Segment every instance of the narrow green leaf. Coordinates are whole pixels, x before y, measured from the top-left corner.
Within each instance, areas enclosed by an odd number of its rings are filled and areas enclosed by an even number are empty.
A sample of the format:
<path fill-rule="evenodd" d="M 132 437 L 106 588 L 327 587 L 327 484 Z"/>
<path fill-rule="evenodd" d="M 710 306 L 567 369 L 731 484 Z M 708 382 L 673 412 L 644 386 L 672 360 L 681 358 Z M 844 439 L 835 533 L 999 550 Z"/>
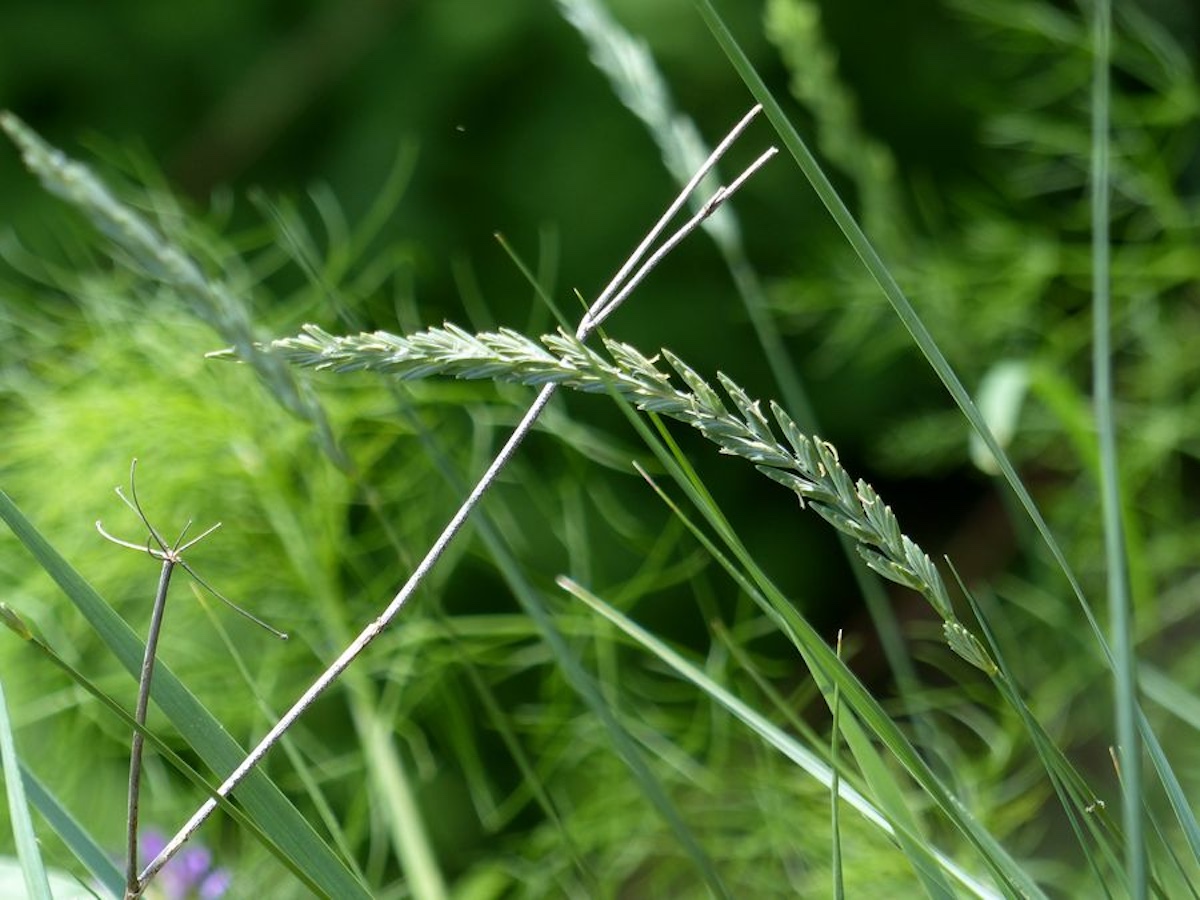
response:
<path fill-rule="evenodd" d="M 768 744 L 780 752 L 824 786 L 832 790 L 834 783 L 831 767 L 809 750 L 694 666 L 652 634 L 573 580 L 561 575 L 557 581 L 560 586 L 618 627 L 682 677 L 695 685 L 741 721 Z M 889 836 L 900 839 L 899 832 L 908 828 L 911 818 L 900 825 L 891 821 L 887 813 L 873 804 L 849 784 L 839 781 L 837 791 L 841 799 Z M 933 849 L 923 851 L 924 856 L 977 897 L 996 897 L 995 892 L 969 875 L 947 856 Z M 915 842 L 926 841 L 918 832 L 909 831 L 906 838 Z"/>
<path fill-rule="evenodd" d="M 727 57 L 765 112 L 783 142 L 842 232 L 871 275 L 960 410 L 994 456 L 1005 478 L 1067 578 L 1097 641 L 1111 661 L 1111 652 L 1071 566 L 1005 452 L 990 431 L 981 413 L 902 290 L 818 164 L 815 158 L 714 8 L 711 0 L 694 0 L 697 9 Z"/>
<path fill-rule="evenodd" d="M 266 775 L 255 770 L 236 792 L 237 799 L 284 853 L 301 869 L 310 874 L 317 886 L 329 896 L 338 898 L 369 897 L 369 893 L 313 830 L 311 826 Z M 129 627 L 78 573 L 57 553 L 4 492 L 0 492 L 0 516 L 80 611 L 129 673 L 136 678 L 145 646 Z M 165 664 L 158 665 L 152 698 L 206 764 L 222 778 L 237 766 L 246 753 Z"/>
<path fill-rule="evenodd" d="M 887 766 L 862 726 L 849 710 L 842 710 L 840 722 L 840 730 L 872 792 L 874 799 L 896 829 L 897 840 L 928 896 L 934 900 L 953 900 L 954 894 L 931 851 L 928 838 L 923 834 L 895 775 Z M 825 689 L 827 696 L 836 682 L 832 682 Z"/>
<path fill-rule="evenodd" d="M 58 667 L 81 688 L 93 697 L 131 731 L 138 730 L 155 752 L 200 790 L 211 796 L 216 797 L 217 785 L 206 779 L 159 736 L 137 723 L 133 715 L 120 703 L 102 690 L 90 679 L 67 661 L 51 646 L 39 637 L 29 638 L 31 648 L 43 654 L 49 662 Z M 285 856 L 258 824 L 228 798 L 218 798 L 219 806 L 239 825 L 250 832 L 303 882 L 313 889 L 317 888 L 296 862 Z M 30 788 L 30 794 L 39 810 L 49 820 L 58 821 L 61 817 L 55 804 L 48 807 L 40 804 L 37 792 Z M 102 883 L 112 864 L 103 850 L 95 849 L 104 858 L 98 862 L 103 868 L 95 871 Z M 124 890 L 124 874 L 117 873 L 117 894 Z M 97 862 L 81 855 L 80 860 L 91 870 Z M 84 835 L 83 849 L 91 854 L 90 837 Z M 25 769 L 28 785 L 29 771 Z M 41 794 L 49 793 L 42 787 Z"/>
<path fill-rule="evenodd" d="M 1136 648 L 1124 523 L 1121 517 L 1121 499 L 1113 393 L 1111 326 L 1109 195 L 1109 132 L 1111 25 L 1111 0 L 1098 0 L 1093 9 L 1092 128 L 1091 178 L 1093 330 L 1093 393 L 1101 471 L 1100 487 L 1105 544 L 1109 622 L 1114 658 L 1115 726 L 1123 803 L 1122 816 L 1125 834 L 1125 864 L 1130 896 L 1135 900 L 1145 900 L 1150 885 L 1143 819 L 1143 759 L 1137 720 L 1138 705 Z"/>
<path fill-rule="evenodd" d="M 1100 861 L 1105 862 L 1111 871 L 1119 871 L 1118 855 L 1113 845 L 1119 842 L 1119 836 L 1101 801 L 1044 730 L 1015 686 L 1017 682 L 1003 654 L 998 640 L 977 600 L 951 563 L 951 569 L 962 593 L 974 613 L 990 653 L 987 658 L 997 668 L 992 680 L 1001 694 L 1021 719 L 1046 772 L 1064 813 L 1094 877 L 1099 891 L 1111 897 L 1110 881 L 1101 870 Z"/>
<path fill-rule="evenodd" d="M 1028 898 L 1044 897 L 1044 893 L 990 833 L 986 831 L 934 772 L 905 735 L 860 681 L 840 663 L 819 635 L 757 565 L 686 460 L 668 455 L 650 433 L 648 426 L 626 405 L 622 406 L 628 418 L 733 553 L 742 568 L 733 565 L 713 545 L 709 537 L 684 518 L 690 530 L 789 638 L 810 670 L 824 672 L 828 680 L 839 685 L 846 708 L 852 710 L 905 767 L 940 810 L 974 846 L 1005 889 Z M 669 433 L 659 424 L 661 435 L 669 441 Z"/>
<path fill-rule="evenodd" d="M 1107 665 L 1115 672 L 1119 668 L 1110 645 L 1093 612 L 1072 566 L 1016 471 L 1008 455 L 992 433 L 979 410 L 912 305 L 782 109 L 709 0 L 694 0 L 695 6 L 724 53 L 765 112 L 783 142 L 848 241 L 882 291 L 895 312 L 975 432 L 990 451 L 1003 476 L 1037 530 L 1071 588 L 1097 647 L 1101 650 Z M 1140 707 L 1135 712 L 1140 737 L 1145 743 L 1160 780 L 1169 797 L 1173 797 L 1179 781 Z M 1172 805 L 1195 857 L 1200 861 L 1200 825 L 1189 805 L 1172 798 Z"/>
<path fill-rule="evenodd" d="M 26 895 L 31 900 L 52 900 L 46 872 L 41 857 L 24 789 L 20 763 L 8 714 L 2 683 L 0 681 L 0 760 L 4 772 L 10 821 L 13 831 L 17 854 L 21 864 Z"/>
<path fill-rule="evenodd" d="M 22 763 L 21 770 L 24 786 L 30 801 L 56 834 L 72 852 L 92 876 L 114 896 L 122 895 L 124 888 L 124 876 L 99 842 L 94 839 L 31 770 Z"/>
<path fill-rule="evenodd" d="M 830 760 L 832 776 L 831 793 L 831 833 L 832 837 L 831 866 L 833 877 L 833 892 L 834 900 L 844 900 L 844 882 L 842 864 L 840 820 L 840 779 L 839 762 L 841 707 L 840 689 L 835 683 L 832 702 L 832 723 L 830 739 Z M 842 633 L 839 629 L 835 650 L 838 659 L 842 660 Z"/>
<path fill-rule="evenodd" d="M 486 509 L 476 509 L 473 519 L 475 530 L 519 604 L 551 651 L 566 681 L 584 702 L 605 730 L 614 749 L 638 783 L 647 800 L 670 829 L 674 838 L 716 896 L 730 896 L 715 866 L 674 804 L 637 743 L 614 713 L 595 679 L 581 664 L 566 638 L 558 628 L 539 591 L 529 581 L 501 533 L 488 516 Z M 441 474 L 454 491 L 464 494 L 467 489 L 440 449 L 421 429 L 415 429 L 424 439 L 424 443 Z"/>

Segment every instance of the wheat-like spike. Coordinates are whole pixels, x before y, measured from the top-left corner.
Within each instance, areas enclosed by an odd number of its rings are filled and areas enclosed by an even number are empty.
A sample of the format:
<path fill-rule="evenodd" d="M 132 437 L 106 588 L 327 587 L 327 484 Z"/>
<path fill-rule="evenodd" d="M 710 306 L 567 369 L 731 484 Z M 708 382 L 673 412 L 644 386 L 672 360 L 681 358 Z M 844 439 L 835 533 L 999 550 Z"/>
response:
<path fill-rule="evenodd" d="M 238 356 L 250 364 L 289 411 L 314 423 L 333 460 L 343 462 L 343 453 L 332 441 L 323 411 L 279 362 L 255 350 L 257 337 L 236 287 L 208 277 L 198 262 L 169 240 L 135 208 L 119 199 L 90 168 L 50 145 L 11 112 L 0 112 L 0 127 L 19 149 L 25 166 L 38 177 L 46 190 L 78 209 L 110 241 L 123 261 L 139 269 L 146 277 L 171 289 L 189 304 L 190 308 L 235 347 Z"/>
<path fill-rule="evenodd" d="M 860 544 L 858 548 L 860 555 L 871 569 L 887 579 L 925 594 L 924 586 L 912 570 L 879 552 L 864 544 Z"/>
<path fill-rule="evenodd" d="M 775 438 L 769 424 L 761 412 L 761 405 L 759 401 L 752 401 L 743 389 L 722 372 L 718 371 L 716 376 L 718 381 L 737 409 L 745 422 L 758 438 L 765 443 L 775 443 Z"/>
<path fill-rule="evenodd" d="M 441 374 L 467 379 L 487 378 L 530 385 L 553 383 L 587 392 L 613 391 L 639 409 L 658 413 L 698 429 L 724 453 L 749 460 L 766 476 L 794 491 L 800 500 L 836 528 L 856 540 L 865 562 L 882 576 L 921 593 L 947 622 L 955 621 L 945 584 L 929 556 L 903 533 L 893 512 L 866 481 L 855 482 L 841 465 L 834 445 L 802 434 L 789 416 L 774 402 L 769 409 L 788 443 L 780 442 L 759 401 L 752 400 L 742 388 L 725 375 L 717 375 L 723 390 L 737 411 L 731 412 L 715 389 L 681 359 L 666 350 L 651 358 L 626 343 L 604 340 L 609 359 L 562 330 L 536 341 L 510 329 L 473 335 L 451 324 L 402 337 L 381 332 L 338 337 L 308 324 L 301 335 L 274 341 L 270 349 L 295 365 L 336 371 L 371 370 L 410 380 Z M 655 363 L 661 356 L 688 388 L 680 391 Z M 969 642 L 955 630 L 952 645 L 959 649 Z"/>
<path fill-rule="evenodd" d="M 711 414 L 715 418 L 727 418 L 728 413 L 719 395 L 691 367 L 669 350 L 664 349 L 661 354 L 676 372 L 696 397 L 700 406 Z"/>
<path fill-rule="evenodd" d="M 591 61 L 606 75 L 620 101 L 644 122 L 661 151 L 664 163 L 678 181 L 683 184 L 710 153 L 693 120 L 675 110 L 667 85 L 645 41 L 631 35 L 616 22 L 603 5 L 595 0 L 558 0 L 558 5 L 565 19 L 578 30 L 588 44 Z M 724 206 L 702 224 L 720 245 L 740 245 L 740 229 L 732 210 Z M 707 179 L 704 193 L 711 194 L 718 181 L 715 174 Z"/>
<path fill-rule="evenodd" d="M 999 671 L 997 666 L 976 636 L 958 621 L 951 618 L 944 623 L 943 628 L 944 635 L 949 645 L 958 655 L 990 676 L 995 677 Z"/>

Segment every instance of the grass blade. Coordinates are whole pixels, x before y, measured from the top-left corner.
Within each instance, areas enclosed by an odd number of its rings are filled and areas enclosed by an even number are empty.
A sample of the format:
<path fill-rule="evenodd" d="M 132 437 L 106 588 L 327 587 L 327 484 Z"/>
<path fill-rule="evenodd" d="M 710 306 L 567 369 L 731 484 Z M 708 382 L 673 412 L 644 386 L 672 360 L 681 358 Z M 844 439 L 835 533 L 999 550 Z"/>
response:
<path fill-rule="evenodd" d="M 694 0 L 699 13 L 753 96 L 758 100 L 790 153 L 916 343 L 970 425 L 991 452 L 1001 472 L 1070 585 L 1095 642 L 1103 654 L 1107 665 L 1115 672 L 1117 664 L 1113 651 L 1096 619 L 1072 567 L 1003 448 L 997 442 L 975 404 L 894 278 L 823 172 L 818 163 L 716 11 L 711 0 Z M 1164 750 L 1139 707 L 1134 712 L 1139 733 L 1176 814 L 1193 856 L 1200 861 L 1200 823 L 1188 804 Z"/>
<path fill-rule="evenodd" d="M 840 776 L 838 766 L 840 742 L 840 724 L 841 710 L 840 689 L 835 685 L 832 703 L 832 722 L 830 742 L 830 753 L 832 777 L 831 792 L 831 832 L 832 836 L 831 865 L 833 881 L 832 890 L 835 900 L 844 900 L 844 884 L 841 859 L 840 808 L 839 796 Z M 839 629 L 836 646 L 836 654 L 841 660 L 842 652 L 842 634 Z"/>
<path fill-rule="evenodd" d="M 717 13 L 709 0 L 694 0 L 699 12 L 734 67 L 760 104 L 793 158 L 860 259 L 965 417 L 993 455 L 1002 473 L 1070 583 L 1093 633 L 1111 661 L 1112 655 L 1071 566 L 1005 452 L 996 440 L 975 403 L 870 241 L 857 223 L 808 148 Z"/>
<path fill-rule="evenodd" d="M 19 616 L 0 604 L 0 609 L 6 624 L 24 640 L 102 705 L 131 731 L 139 733 L 150 743 L 161 758 L 200 790 L 212 797 L 217 788 L 153 732 L 147 730 L 123 706 L 67 661 L 54 648 L 33 633 Z M 29 778 L 35 777 L 25 768 L 28 792 L 48 822 L 63 824 L 65 831 L 58 833 L 61 839 L 76 850 L 78 858 L 102 883 L 106 883 L 110 872 L 117 872 L 118 881 L 113 893 L 124 893 L 124 878 L 114 867 L 106 852 L 86 834 L 74 834 L 81 830 L 70 816 L 39 782 L 37 791 L 29 787 Z M 247 830 L 302 882 L 312 890 L 318 891 L 318 887 L 297 864 L 286 856 L 256 822 L 250 819 L 240 807 L 222 797 L 222 809 L 243 828 Z M 47 799 L 44 806 L 41 800 L 43 796 Z"/>
<path fill-rule="evenodd" d="M 369 894 L 282 793 L 264 774 L 255 772 L 239 792 L 238 800 L 282 851 L 329 896 L 369 898 Z M 0 491 L 0 517 L 82 613 L 124 667 L 135 677 L 140 668 L 144 645 L 131 629 L 75 570 L 61 557 L 20 511 L 8 495 Z M 244 757 L 244 751 L 166 665 L 160 667 L 153 692 L 155 702 L 214 773 L 229 773 Z"/>
<path fill-rule="evenodd" d="M 937 859 L 932 854 L 929 841 L 912 811 L 911 803 L 904 793 L 894 772 L 888 768 L 863 727 L 849 710 L 842 710 L 840 718 L 840 731 L 865 777 L 874 797 L 896 828 L 896 838 L 927 895 L 934 900 L 953 900 L 955 894 L 946 881 Z M 829 681 L 821 690 L 828 698 L 836 683 Z"/>
<path fill-rule="evenodd" d="M 617 97 L 646 127 L 660 149 L 664 165 L 681 185 L 708 153 L 695 122 L 675 109 L 666 80 L 646 45 L 626 32 L 597 0 L 558 0 L 559 11 L 580 33 L 588 45 L 593 64 L 606 75 Z M 809 434 L 823 433 L 799 373 L 771 314 L 766 292 L 746 250 L 737 214 L 731 206 L 725 206 L 703 224 L 723 260 L 787 410 Z M 839 532 L 836 536 L 874 623 L 887 659 L 912 718 L 929 747 L 937 747 L 942 741 L 932 722 L 910 699 L 918 693 L 919 683 L 896 618 L 879 578 L 873 574 L 848 538 Z M 856 148 L 862 141 L 850 141 Z"/>
<path fill-rule="evenodd" d="M 1112 381 L 1109 206 L 1109 70 L 1111 11 L 1109 0 L 1098 0 L 1093 15 L 1092 163 L 1091 182 L 1093 306 L 1093 397 L 1099 455 L 1110 632 L 1113 644 L 1116 728 L 1122 792 L 1126 875 L 1131 898 L 1142 900 L 1147 896 L 1147 860 L 1143 832 L 1142 759 L 1136 720 L 1137 701 L 1136 648 L 1134 642 L 1127 549 L 1122 521 Z"/>
<path fill-rule="evenodd" d="M 648 426 L 623 402 L 623 406 L 630 421 L 656 453 L 659 459 L 717 531 L 737 559 L 741 569 L 728 567 L 731 576 L 748 591 L 793 643 L 826 696 L 830 697 L 831 685 L 837 684 L 847 709 L 854 711 L 922 787 L 937 806 L 976 848 L 1002 884 L 1014 892 L 1029 897 L 1045 896 L 1032 879 L 951 793 L 862 683 L 841 663 L 815 630 L 795 609 L 757 565 L 690 468 L 687 475 L 650 435 Z M 708 538 L 693 530 L 707 546 Z M 714 558 L 725 560 L 718 553 Z"/>
<path fill-rule="evenodd" d="M 1071 828 L 1095 877 L 1098 888 L 1111 897 L 1108 882 L 1098 865 L 1100 856 L 1108 863 L 1110 872 L 1119 870 L 1115 852 L 1110 845 L 1114 829 L 1101 803 L 1046 733 L 1014 685 L 1018 683 L 1000 649 L 999 642 L 978 601 L 959 576 L 957 570 L 951 565 L 961 591 L 973 611 L 992 654 L 989 658 L 1001 677 L 993 677 L 993 681 L 1021 720 L 1032 744 L 1041 760 Z M 1093 836 L 1099 849 L 1088 844 L 1084 837 L 1085 825 L 1087 831 Z"/>
<path fill-rule="evenodd" d="M 58 836 L 84 866 L 92 877 L 115 896 L 120 895 L 125 885 L 123 875 L 103 848 L 80 824 L 45 785 L 22 762 L 21 771 L 25 789 L 30 801 Z"/>
<path fill-rule="evenodd" d="M 599 720 L 609 736 L 616 751 L 638 782 L 644 794 L 671 829 L 676 839 L 704 877 L 710 888 L 718 896 L 730 896 L 709 856 L 703 849 L 672 802 L 635 741 L 616 717 L 595 680 L 576 659 L 565 639 L 555 625 L 541 598 L 507 553 L 495 560 L 508 582 L 519 589 L 515 592 L 524 612 L 532 619 L 542 636 L 552 649 L 563 675 Z"/>
<path fill-rule="evenodd" d="M 21 767 L 9 718 L 2 683 L 0 681 L 0 761 L 3 765 L 10 821 L 13 830 L 15 843 L 23 874 L 26 894 L 31 900 L 52 900 L 48 880 L 30 815 L 21 772 Z"/>
<path fill-rule="evenodd" d="M 809 750 L 714 681 L 652 634 L 571 579 L 561 576 L 557 584 L 611 622 L 682 677 L 693 684 L 736 717 L 761 738 L 826 787 L 832 789 L 835 778 L 830 766 Z M 839 782 L 839 797 L 867 820 L 899 840 L 902 827 L 892 824 L 887 815 L 846 782 Z M 972 877 L 944 854 L 932 849 L 925 854 L 962 886 L 978 897 L 996 897 L 995 892 Z M 917 841 L 924 840 L 918 833 L 910 833 L 907 838 Z"/>

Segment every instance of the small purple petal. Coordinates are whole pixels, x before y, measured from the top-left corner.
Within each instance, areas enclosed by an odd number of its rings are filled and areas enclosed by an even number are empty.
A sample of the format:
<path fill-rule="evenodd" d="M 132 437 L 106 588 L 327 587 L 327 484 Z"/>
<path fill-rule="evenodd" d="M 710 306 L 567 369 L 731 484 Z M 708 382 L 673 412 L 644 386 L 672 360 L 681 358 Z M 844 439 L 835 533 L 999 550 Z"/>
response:
<path fill-rule="evenodd" d="M 190 892 L 192 886 L 189 880 L 177 869 L 168 864 L 158 873 L 154 883 L 166 900 L 186 900 Z"/>
<path fill-rule="evenodd" d="M 199 897 L 203 900 L 217 900 L 225 895 L 232 883 L 232 878 L 228 870 L 218 868 L 209 873 L 200 884 L 198 891 Z"/>
<path fill-rule="evenodd" d="M 148 860 L 155 858 L 165 847 L 167 843 L 166 837 L 163 833 L 153 829 L 145 831 L 140 837 L 139 844 L 141 854 Z"/>
<path fill-rule="evenodd" d="M 226 894 L 233 880 L 226 869 L 213 867 L 213 856 L 209 849 L 201 845 L 194 845 L 183 850 L 162 868 L 155 880 L 157 895 L 170 900 L 218 900 Z M 139 839 L 140 851 L 148 861 L 157 856 L 167 844 L 166 836 L 156 830 L 146 830 Z"/>
<path fill-rule="evenodd" d="M 180 853 L 172 863 L 179 877 L 184 879 L 189 889 L 195 888 L 212 868 L 212 854 L 208 849 L 202 846 L 194 846 Z"/>

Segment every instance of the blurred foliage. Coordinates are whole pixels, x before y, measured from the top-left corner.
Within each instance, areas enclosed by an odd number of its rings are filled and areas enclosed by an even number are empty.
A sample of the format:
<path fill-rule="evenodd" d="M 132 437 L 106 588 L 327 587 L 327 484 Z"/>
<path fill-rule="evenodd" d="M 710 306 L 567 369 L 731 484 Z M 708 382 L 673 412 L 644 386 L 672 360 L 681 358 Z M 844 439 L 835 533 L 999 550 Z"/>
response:
<path fill-rule="evenodd" d="M 558 299 L 595 293 L 675 191 L 652 142 L 622 106 L 550 2 L 379 1 L 176 4 L 9 1 L 0 6 L 0 99 L 56 146 L 92 149 L 121 193 L 212 275 L 239 286 L 262 336 L 294 332 L 299 322 L 406 330 L 443 320 L 537 332 L 550 320 L 492 234 L 502 230 Z M 7 270 L 0 285 L 0 413 L 5 439 L 0 485 L 133 622 L 147 611 L 157 569 L 147 560 L 99 540 L 93 520 L 136 542 L 137 528 L 111 491 L 139 456 L 142 497 L 161 530 L 226 521 L 191 560 L 220 590 L 301 639 L 283 648 L 239 626 L 231 639 L 275 713 L 394 590 L 458 499 L 437 473 L 437 452 L 455 471 L 477 473 L 515 417 L 524 392 L 433 382 L 390 393 L 371 380 L 322 383 L 321 397 L 356 474 L 342 470 L 245 370 L 201 358 L 226 343 L 175 295 L 111 264 L 89 231 L 0 148 Z M 1013 449 L 1092 584 L 1100 578 L 1088 406 L 1088 34 L 1076 7 L 1034 0 L 773 1 L 722 5 L 732 28 L 781 96 L 791 90 L 798 118 L 966 384 L 982 385 L 1003 365 L 1026 379 Z M 590 875 L 634 893 L 679 893 L 693 875 L 478 546 L 465 541 L 363 665 L 357 684 L 411 766 L 443 867 L 482 896 L 586 891 Z M 1108 712 L 1073 636 L 1078 624 L 1015 538 L 991 530 L 1004 514 L 968 461 L 967 431 L 794 170 L 773 164 L 738 197 L 750 257 L 765 277 L 829 437 L 855 473 L 887 472 L 902 520 L 937 532 L 1003 593 L 1022 670 L 1063 741 L 1088 746 Z M 1200 382 L 1197 226 L 1200 16 L 1190 2 L 1121 4 L 1114 89 L 1114 266 L 1121 434 L 1136 593 L 1148 648 L 1177 646 L 1162 630 L 1194 615 Z M 709 621 L 736 620 L 761 667 L 801 710 L 809 702 L 796 669 L 665 516 L 621 470 L 636 451 L 613 409 L 574 397 L 556 406 L 487 506 L 543 588 L 558 570 L 585 576 L 658 633 L 730 662 L 707 645 Z M 680 804 L 735 881 L 755 897 L 825 890 L 826 803 L 639 655 L 559 609 L 574 649 L 620 693 L 621 715 L 651 747 Z M 0 658 L 25 742 L 85 823 L 117 841 L 128 738 L 66 682 L 0 640 Z M 643 347 L 666 344 L 706 374 L 722 368 L 757 396 L 776 394 L 723 267 L 702 238 L 692 238 L 609 327 Z M 817 619 L 841 623 L 857 601 L 823 534 L 751 471 L 694 455 L 745 540 Z M 926 698 L 963 738 L 954 765 L 966 800 L 1033 856 L 1054 840 L 1024 830 L 1047 795 L 1009 718 L 933 691 Z M 748 98 L 687 3 L 610 2 L 622 24 L 648 41 L 677 101 L 711 140 L 746 109 Z M 339 705 L 320 705 L 295 735 L 372 885 L 399 877 L 362 786 L 361 722 Z M 264 716 L 243 699 L 203 608 L 181 578 L 170 603 L 163 655 L 241 739 L 262 731 Z M 0 579 L 61 652 L 120 697 L 133 687 L 3 536 Z M 533 801 L 464 663 L 477 667 L 570 820 L 574 849 Z M 904 870 L 845 817 L 848 890 L 877 895 Z M 148 816 L 173 821 L 191 801 L 167 771 L 150 771 Z M 276 863 L 223 829 L 213 843 L 239 846 L 243 873 L 272 885 Z M 733 157 L 756 155 L 767 134 L 760 126 Z M 301 777 L 278 760 L 271 773 L 294 789 Z"/>
<path fill-rule="evenodd" d="M 850 152 L 858 123 L 842 108 L 826 113 L 823 122 L 844 136 L 845 146 L 827 150 L 830 160 L 852 175 L 865 217 L 892 223 L 881 236 L 897 274 L 944 351 L 968 384 L 984 386 L 1014 371 L 1027 387 L 1008 401 L 1020 425 L 1015 452 L 1042 487 L 1082 569 L 1099 580 L 1103 573 L 1089 563 L 1099 542 L 1094 463 L 1089 412 L 1091 251 L 1087 179 L 1091 57 L 1087 28 L 1079 17 L 1041 3 L 993 3 L 963 0 L 952 6 L 987 52 L 989 85 L 975 84 L 967 97 L 980 123 L 983 146 L 976 180 L 949 193 L 943 185 L 910 179 L 903 197 L 884 198 L 881 182 L 895 166 L 885 149 L 865 138 L 866 154 Z M 1200 547 L 1162 523 L 1185 520 L 1196 511 L 1188 498 L 1200 442 L 1200 363 L 1186 338 L 1200 330 L 1200 258 L 1193 251 L 1200 237 L 1200 91 L 1195 56 L 1159 23 L 1132 6 L 1120 13 L 1114 65 L 1112 266 L 1116 368 L 1128 525 L 1135 548 L 1135 595 L 1144 604 L 1189 576 Z M 808 273 L 778 286 L 776 301 L 797 327 L 823 336 L 820 355 L 829 371 L 891 365 L 912 352 L 902 328 L 877 300 L 877 290 L 846 251 L 832 261 L 833 273 Z M 931 384 L 906 383 L 907 400 L 889 414 L 870 451 L 877 463 L 897 472 L 934 475 L 964 464 L 967 448 L 955 413 Z M 792 59 L 812 42 L 819 19 L 798 14 L 812 5 L 782 1 L 773 5 L 769 32 Z M 814 85 L 793 84 L 801 96 L 838 97 L 841 85 L 822 68 Z M 861 161 L 878 157 L 877 172 L 862 172 Z M 1184 19 L 1194 36 L 1200 22 Z"/>

